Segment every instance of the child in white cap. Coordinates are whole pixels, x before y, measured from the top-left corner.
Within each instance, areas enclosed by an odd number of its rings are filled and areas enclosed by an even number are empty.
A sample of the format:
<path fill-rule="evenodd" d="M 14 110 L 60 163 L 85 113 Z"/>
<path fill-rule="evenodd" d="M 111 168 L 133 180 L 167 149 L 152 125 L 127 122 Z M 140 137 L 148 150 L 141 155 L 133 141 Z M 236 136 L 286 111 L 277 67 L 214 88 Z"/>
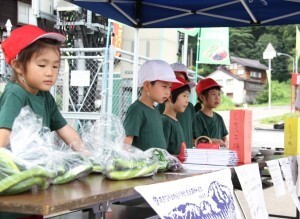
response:
<path fill-rule="evenodd" d="M 164 136 L 162 122 L 160 113 L 155 108 L 153 105 L 155 102 L 162 103 L 166 101 L 170 95 L 172 84 L 174 82 L 182 83 L 177 80 L 173 71 L 169 64 L 161 60 L 151 60 L 145 62 L 140 68 L 138 75 L 138 83 L 141 88 L 141 97 L 137 100 L 128 108 L 124 122 L 124 125 L 126 137 L 124 143 L 132 145 L 145 151 L 146 150 L 153 147 L 167 149 L 166 142 Z"/>
<path fill-rule="evenodd" d="M 12 31 L 10 37 L 3 41 L 1 46 L 7 63 L 13 68 L 13 73 L 11 81 L 7 83 L 4 91 L 0 99 L 0 147 L 5 147 L 9 145 L 12 126 L 14 121 L 24 106 L 29 106 L 34 112 L 42 117 L 44 126 L 50 128 L 51 131 L 56 131 L 59 137 L 69 145 L 72 145 L 75 150 L 85 150 L 85 149 L 79 136 L 73 128 L 68 125 L 66 121 L 62 116 L 53 97 L 49 91 L 56 81 L 58 75 L 60 64 L 60 45 L 66 40 L 63 35 L 54 32 L 48 33 L 34 25 L 26 25 Z"/>
<path fill-rule="evenodd" d="M 167 145 L 167 149 L 169 153 L 175 155 L 179 155 L 181 147 L 186 148 L 186 138 L 184 132 L 180 123 L 177 116 L 178 113 L 183 113 L 188 106 L 189 102 L 189 97 L 192 86 L 193 88 L 193 83 L 187 82 L 182 77 L 175 77 L 182 83 L 173 83 L 171 90 L 171 95 L 165 103 L 165 109 L 162 117 L 164 133 Z"/>
<path fill-rule="evenodd" d="M 177 118 L 183 130 L 186 142 L 187 149 L 188 148 L 192 148 L 193 146 L 193 134 L 192 123 L 194 119 L 195 115 L 194 107 L 192 103 L 188 101 L 188 105 L 186 108 L 184 112 L 181 112 L 177 113 Z M 186 67 L 184 64 L 180 63 L 174 63 L 170 65 L 174 72 L 176 76 L 181 78 L 185 81 L 184 82 L 189 84 L 191 89 L 197 85 L 193 82 L 191 82 L 188 76 L 188 72 Z M 163 113 L 165 108 L 165 104 L 158 104 L 157 109 L 162 113 Z"/>

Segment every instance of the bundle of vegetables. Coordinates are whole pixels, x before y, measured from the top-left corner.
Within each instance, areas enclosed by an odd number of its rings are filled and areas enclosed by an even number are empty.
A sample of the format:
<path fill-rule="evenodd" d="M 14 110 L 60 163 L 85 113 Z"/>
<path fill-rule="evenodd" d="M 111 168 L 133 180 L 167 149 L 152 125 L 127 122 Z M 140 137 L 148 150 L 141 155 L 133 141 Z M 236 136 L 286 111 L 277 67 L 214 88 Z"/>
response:
<path fill-rule="evenodd" d="M 103 173 L 107 178 L 115 180 L 125 180 L 134 178 L 151 176 L 156 173 L 158 168 L 158 164 L 157 160 L 150 159 L 145 156 L 144 152 L 132 146 L 128 146 L 119 150 L 106 150 L 106 163 Z"/>
<path fill-rule="evenodd" d="M 174 156 L 170 154 L 165 150 L 160 148 L 151 148 L 147 150 L 146 149 L 145 154 L 151 159 L 153 159 L 158 161 L 159 165 L 158 171 L 161 172 L 170 171 L 175 172 L 180 170 L 183 168 L 179 159 Z"/>
<path fill-rule="evenodd" d="M 30 190 L 34 188 L 44 189 L 48 188 L 50 180 L 55 176 L 55 173 L 48 170 L 40 166 L 34 166 L 29 169 L 25 169 L 26 165 L 23 164 L 20 159 L 18 159 L 8 150 L 4 148 L 0 148 L 0 195 L 9 195 L 18 194 Z"/>
<path fill-rule="evenodd" d="M 71 150 L 68 150 L 64 151 L 57 151 L 55 155 L 55 158 L 48 162 L 46 166 L 50 169 L 57 173 L 57 175 L 53 180 L 52 184 L 64 184 L 85 176 L 92 172 L 93 168 L 92 164 L 88 158 L 84 157 L 78 153 Z"/>
<path fill-rule="evenodd" d="M 91 153 L 89 158 L 93 165 L 93 172 L 98 173 L 102 173 L 104 168 L 105 158 L 103 154 L 107 147 L 108 150 L 112 149 L 113 150 L 122 146 L 125 135 L 125 133 L 122 122 L 119 117 L 112 114 L 102 113 L 95 121 L 91 122 L 87 122 L 82 128 L 80 133 L 83 141 L 86 147 Z"/>
<path fill-rule="evenodd" d="M 52 182 L 53 184 L 61 184 L 66 183 L 78 178 L 86 175 L 91 172 L 93 167 L 89 159 L 84 157 L 70 149 L 69 145 L 59 145 L 53 141 L 54 137 L 50 130 L 47 128 L 43 127 L 42 118 L 34 113 L 27 105 L 20 112 L 13 125 L 11 136 L 11 148 L 14 155 L 23 160 L 27 170 L 28 169 L 37 165 L 50 170 L 56 174 Z"/>

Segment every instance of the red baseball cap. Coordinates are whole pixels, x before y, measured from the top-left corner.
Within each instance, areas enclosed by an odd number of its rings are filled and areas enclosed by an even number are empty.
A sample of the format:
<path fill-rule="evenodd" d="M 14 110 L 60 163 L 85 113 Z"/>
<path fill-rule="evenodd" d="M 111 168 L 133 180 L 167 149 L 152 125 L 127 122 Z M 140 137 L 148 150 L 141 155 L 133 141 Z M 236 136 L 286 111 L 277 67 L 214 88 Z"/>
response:
<path fill-rule="evenodd" d="M 171 92 L 186 85 L 189 85 L 190 89 L 194 87 L 196 84 L 193 82 L 186 82 L 185 79 L 184 79 L 181 77 L 177 76 L 176 79 L 182 83 L 180 83 L 176 82 L 172 84 L 171 91 Z"/>
<path fill-rule="evenodd" d="M 205 78 L 198 82 L 196 88 L 196 92 L 198 95 L 203 92 L 203 91 L 213 87 L 217 87 L 221 88 L 222 86 L 217 83 L 216 81 L 211 78 Z"/>
<path fill-rule="evenodd" d="M 61 34 L 54 32 L 46 32 L 38 27 L 33 25 L 26 25 L 12 31 L 10 36 L 5 40 L 3 41 L 1 45 L 3 52 L 5 56 L 5 59 L 8 64 L 11 64 L 11 61 L 14 60 L 21 51 L 22 50 L 37 40 L 43 38 L 53 39 L 58 41 L 60 42 L 64 42 L 66 38 Z"/>

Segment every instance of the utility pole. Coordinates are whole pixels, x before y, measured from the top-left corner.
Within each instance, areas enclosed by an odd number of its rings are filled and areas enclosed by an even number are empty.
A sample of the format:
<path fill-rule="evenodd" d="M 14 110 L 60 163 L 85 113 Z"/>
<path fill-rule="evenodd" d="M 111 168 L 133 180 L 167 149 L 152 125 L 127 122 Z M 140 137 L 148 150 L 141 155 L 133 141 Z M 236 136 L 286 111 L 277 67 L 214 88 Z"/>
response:
<path fill-rule="evenodd" d="M 268 63 L 269 70 L 268 68 L 267 73 L 269 86 L 269 90 L 268 94 L 269 92 L 268 99 L 268 104 L 269 112 L 271 109 L 271 61 L 275 56 L 276 58 L 276 52 L 274 48 L 270 42 L 267 46 L 267 47 L 263 53 L 263 59 L 268 59 L 269 65 Z"/>

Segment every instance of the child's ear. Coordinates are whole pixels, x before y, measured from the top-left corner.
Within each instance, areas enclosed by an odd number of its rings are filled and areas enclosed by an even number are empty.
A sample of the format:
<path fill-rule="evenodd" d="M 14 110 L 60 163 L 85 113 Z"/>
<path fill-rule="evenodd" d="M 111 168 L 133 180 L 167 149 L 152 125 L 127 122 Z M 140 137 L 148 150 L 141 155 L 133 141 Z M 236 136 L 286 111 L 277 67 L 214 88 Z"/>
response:
<path fill-rule="evenodd" d="M 199 94 L 198 99 L 202 101 L 203 103 L 206 99 L 205 98 L 205 95 L 201 94 Z"/>
<path fill-rule="evenodd" d="M 149 90 L 150 82 L 149 81 L 145 81 L 143 84 L 143 88 L 147 91 Z"/>
<path fill-rule="evenodd" d="M 18 75 L 23 74 L 23 67 L 21 63 L 16 60 L 13 60 L 11 64 L 11 66 Z"/>

